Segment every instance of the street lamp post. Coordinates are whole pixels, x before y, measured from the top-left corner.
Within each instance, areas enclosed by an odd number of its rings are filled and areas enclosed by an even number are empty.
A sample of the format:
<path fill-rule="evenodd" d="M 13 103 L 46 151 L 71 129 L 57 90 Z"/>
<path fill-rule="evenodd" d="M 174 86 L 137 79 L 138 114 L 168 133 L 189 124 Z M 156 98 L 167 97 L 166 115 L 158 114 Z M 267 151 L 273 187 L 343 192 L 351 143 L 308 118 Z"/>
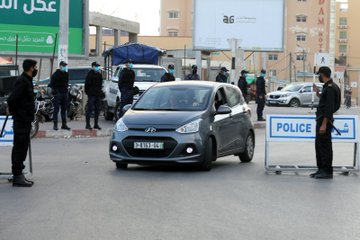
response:
<path fill-rule="evenodd" d="M 306 53 L 305 48 L 301 46 L 298 44 L 296 45 L 301 48 L 302 48 L 303 54 L 303 82 L 307 81 L 306 80 L 305 72 L 306 68 Z"/>

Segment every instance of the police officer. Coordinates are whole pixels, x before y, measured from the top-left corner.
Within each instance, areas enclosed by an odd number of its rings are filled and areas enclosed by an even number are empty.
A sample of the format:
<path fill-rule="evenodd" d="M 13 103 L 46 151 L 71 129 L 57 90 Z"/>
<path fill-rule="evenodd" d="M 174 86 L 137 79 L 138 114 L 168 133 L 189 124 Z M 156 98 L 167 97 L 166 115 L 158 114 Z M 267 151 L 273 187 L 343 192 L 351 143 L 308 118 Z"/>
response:
<path fill-rule="evenodd" d="M 197 74 L 198 69 L 197 65 L 193 65 L 192 68 L 192 73 L 187 75 L 186 78 L 186 80 L 200 80 L 200 77 L 198 73 Z"/>
<path fill-rule="evenodd" d="M 23 73 L 17 78 L 12 92 L 8 99 L 9 112 L 13 115 L 14 142 L 12 152 L 12 164 L 13 182 L 13 186 L 26 187 L 31 187 L 34 183 L 26 179 L 23 174 L 24 164 L 23 164 L 26 158 L 30 142 L 30 138 L 31 124 L 34 119 L 35 107 L 34 94 L 33 79 L 38 73 L 36 60 L 28 59 L 23 61 Z"/>
<path fill-rule="evenodd" d="M 310 177 L 318 179 L 329 179 L 333 178 L 333 170 L 332 163 L 333 159 L 332 138 L 331 134 L 333 127 L 334 119 L 333 114 L 339 110 L 341 102 L 341 92 L 339 88 L 333 81 L 331 78 L 331 72 L 330 68 L 326 67 L 321 67 L 318 72 L 319 77 L 319 81 L 324 84 L 323 91 L 321 95 L 315 83 L 313 87 L 317 94 L 320 99 L 319 104 L 317 108 L 316 119 L 316 138 L 315 143 L 316 155 L 318 171 L 310 175 Z"/>
<path fill-rule="evenodd" d="M 262 69 L 261 72 L 260 76 L 257 78 L 256 85 L 256 95 L 257 111 L 258 121 L 265 121 L 264 117 L 263 116 L 263 111 L 265 106 L 266 96 L 266 83 L 265 78 L 266 74 L 266 70 Z"/>
<path fill-rule="evenodd" d="M 67 125 L 66 118 L 66 114 L 68 102 L 68 97 L 69 77 L 67 63 L 63 61 L 61 61 L 59 65 L 59 69 L 52 75 L 51 80 L 49 86 L 52 90 L 52 94 L 54 95 L 54 109 L 53 118 L 54 124 L 53 129 L 57 131 L 58 129 L 58 114 L 61 107 L 61 113 L 62 125 L 61 129 L 67 130 L 71 130 L 70 129 Z"/>
<path fill-rule="evenodd" d="M 88 99 L 86 115 L 86 127 L 84 128 L 91 130 L 92 128 L 90 124 L 91 112 L 92 114 L 93 109 L 95 110 L 94 123 L 94 129 L 102 130 L 101 129 L 101 128 L 98 124 L 98 120 L 99 116 L 101 99 L 103 95 L 102 85 L 103 83 L 103 78 L 101 72 L 100 64 L 96 63 L 98 62 L 93 62 L 92 64 L 92 68 L 89 72 L 86 78 L 85 85 L 85 92 L 88 96 Z"/>
<path fill-rule="evenodd" d="M 133 61 L 130 59 L 128 59 L 126 64 L 125 66 L 120 73 L 118 84 L 119 89 L 121 93 L 121 101 L 119 114 L 118 118 L 122 117 L 123 113 L 122 109 L 125 106 L 133 103 L 134 91 L 135 73 L 133 70 Z"/>
<path fill-rule="evenodd" d="M 225 67 L 222 67 L 220 70 L 220 71 L 216 78 L 216 82 L 225 83 L 229 82 L 228 81 L 229 73 L 228 75 L 229 70 Z"/>
<path fill-rule="evenodd" d="M 169 64 L 171 65 L 168 65 L 168 72 L 164 74 L 161 78 L 161 82 L 166 82 L 175 81 L 175 75 L 174 77 L 175 69 L 175 68 L 173 64 Z"/>
<path fill-rule="evenodd" d="M 241 73 L 241 75 L 238 82 L 238 86 L 240 89 L 246 102 L 248 103 L 249 102 L 248 99 L 248 84 L 246 80 L 247 75 L 249 72 L 245 70 L 242 70 Z"/>

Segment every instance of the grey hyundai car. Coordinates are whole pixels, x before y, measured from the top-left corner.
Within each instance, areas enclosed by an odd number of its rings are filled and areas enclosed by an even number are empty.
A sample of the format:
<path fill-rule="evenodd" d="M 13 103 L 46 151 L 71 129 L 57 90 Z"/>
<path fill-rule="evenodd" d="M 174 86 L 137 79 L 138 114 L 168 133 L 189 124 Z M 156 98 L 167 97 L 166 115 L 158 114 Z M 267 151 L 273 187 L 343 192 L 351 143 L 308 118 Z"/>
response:
<path fill-rule="evenodd" d="M 169 83 L 161 83 L 153 86 L 146 91 L 133 106 L 129 107 L 125 115 L 117 121 L 113 131 L 109 150 L 111 160 L 116 163 L 117 168 L 126 169 L 129 164 L 149 165 L 160 164 L 197 165 L 201 170 L 210 171 L 213 161 L 218 158 L 236 154 L 242 162 L 250 162 L 253 158 L 255 146 L 255 137 L 253 125 L 250 118 L 251 113 L 238 88 L 231 85 L 211 82 L 189 81 L 178 81 Z"/>

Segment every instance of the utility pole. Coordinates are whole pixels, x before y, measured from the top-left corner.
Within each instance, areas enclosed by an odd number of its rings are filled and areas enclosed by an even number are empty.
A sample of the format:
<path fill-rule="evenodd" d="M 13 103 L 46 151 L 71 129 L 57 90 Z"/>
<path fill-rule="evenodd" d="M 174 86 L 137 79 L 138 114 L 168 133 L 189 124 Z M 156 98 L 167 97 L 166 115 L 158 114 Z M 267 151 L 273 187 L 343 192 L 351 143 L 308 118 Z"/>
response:
<path fill-rule="evenodd" d="M 292 80 L 292 54 L 290 51 L 289 58 L 289 67 L 290 65 L 289 70 L 290 70 L 289 73 L 289 79 L 291 84 Z"/>
<path fill-rule="evenodd" d="M 61 61 L 69 62 L 68 61 L 68 42 L 69 22 L 69 0 L 62 0 L 57 2 L 61 3 L 60 4 L 59 23 L 59 35 L 58 62 L 58 66 Z"/>
<path fill-rule="evenodd" d="M 307 81 L 306 80 L 305 71 L 306 66 L 305 68 L 306 62 L 305 50 L 303 47 L 303 82 Z"/>

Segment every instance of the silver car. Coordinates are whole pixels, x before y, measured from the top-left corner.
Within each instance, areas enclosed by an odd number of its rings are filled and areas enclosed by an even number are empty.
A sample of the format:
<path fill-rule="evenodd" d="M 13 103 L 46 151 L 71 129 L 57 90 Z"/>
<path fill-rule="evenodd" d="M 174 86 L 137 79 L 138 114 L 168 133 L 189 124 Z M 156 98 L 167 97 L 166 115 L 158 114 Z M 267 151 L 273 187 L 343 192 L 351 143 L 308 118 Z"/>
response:
<path fill-rule="evenodd" d="M 290 84 L 285 87 L 279 91 L 269 93 L 267 96 L 266 103 L 268 106 L 275 105 L 280 105 L 285 106 L 296 107 L 305 106 L 318 105 L 319 99 L 313 91 L 312 87 L 313 83 L 298 83 L 294 84 Z M 321 93 L 323 85 L 317 82 L 317 86 Z M 314 94 L 314 104 L 312 101 Z"/>

